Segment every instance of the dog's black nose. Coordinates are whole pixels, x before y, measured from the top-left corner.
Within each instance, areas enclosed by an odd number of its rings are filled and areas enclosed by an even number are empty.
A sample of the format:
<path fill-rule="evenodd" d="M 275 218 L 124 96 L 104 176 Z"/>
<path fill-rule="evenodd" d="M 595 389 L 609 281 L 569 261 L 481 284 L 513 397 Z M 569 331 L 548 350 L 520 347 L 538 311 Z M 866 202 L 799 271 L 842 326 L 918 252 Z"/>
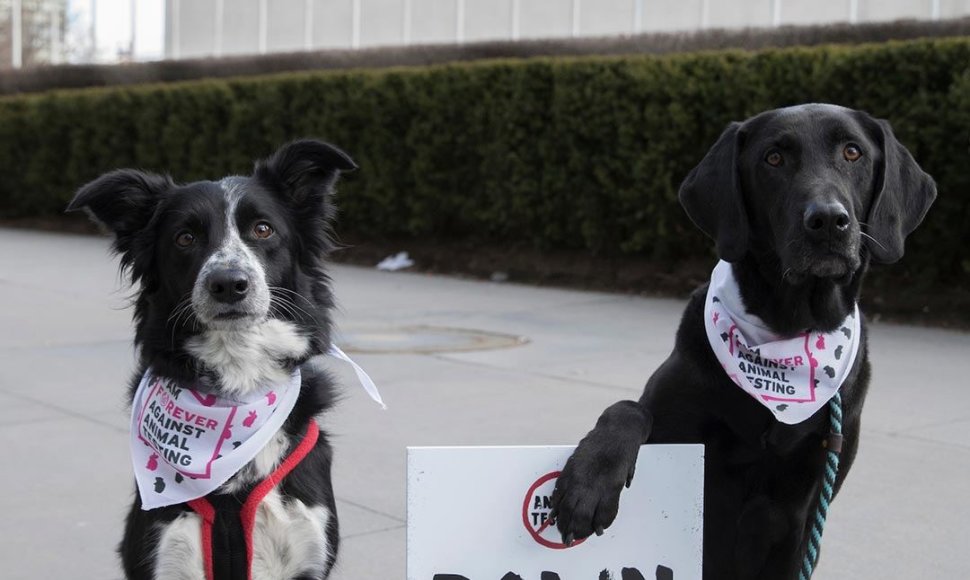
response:
<path fill-rule="evenodd" d="M 809 235 L 822 238 L 830 236 L 837 236 L 848 230 L 850 223 L 850 218 L 848 212 L 842 204 L 837 202 L 829 202 L 825 203 L 810 203 L 804 214 L 803 221 L 804 228 Z"/>
<path fill-rule="evenodd" d="M 239 301 L 246 296 L 249 286 L 249 279 L 243 271 L 236 269 L 217 270 L 208 276 L 207 287 L 210 294 L 214 299 L 220 302 L 231 304 Z"/>

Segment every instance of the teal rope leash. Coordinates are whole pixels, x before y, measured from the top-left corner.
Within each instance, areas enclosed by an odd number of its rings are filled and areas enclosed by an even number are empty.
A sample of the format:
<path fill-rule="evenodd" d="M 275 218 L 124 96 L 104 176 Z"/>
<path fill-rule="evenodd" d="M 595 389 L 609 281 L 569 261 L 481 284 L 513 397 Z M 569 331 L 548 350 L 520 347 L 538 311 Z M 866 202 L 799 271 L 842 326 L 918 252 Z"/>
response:
<path fill-rule="evenodd" d="M 799 580 L 810 580 L 818 560 L 820 546 L 829 507 L 834 494 L 834 489 L 838 472 L 842 442 L 842 409 L 841 394 L 837 392 L 829 402 L 830 424 L 830 434 L 826 444 L 827 449 L 825 471 L 819 498 L 807 544 L 804 558 L 799 575 Z"/>

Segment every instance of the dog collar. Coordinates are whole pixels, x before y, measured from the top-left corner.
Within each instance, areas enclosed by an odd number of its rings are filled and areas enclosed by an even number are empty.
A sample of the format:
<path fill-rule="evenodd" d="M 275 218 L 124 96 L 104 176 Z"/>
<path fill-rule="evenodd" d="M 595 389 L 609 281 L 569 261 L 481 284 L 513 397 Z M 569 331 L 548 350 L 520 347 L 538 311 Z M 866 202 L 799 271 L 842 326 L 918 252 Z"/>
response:
<path fill-rule="evenodd" d="M 143 376 L 133 400 L 130 439 L 130 450 L 143 511 L 186 502 L 212 493 L 256 456 L 277 432 L 292 410 L 300 392 L 301 376 L 299 368 L 295 369 L 287 382 L 265 386 L 242 400 L 232 400 L 181 386 L 169 379 L 155 375 L 150 367 Z"/>
<path fill-rule="evenodd" d="M 778 421 L 787 424 L 801 423 L 821 409 L 836 393 L 853 367 L 860 341 L 860 317 L 857 304 L 836 331 L 830 333 L 804 332 L 792 337 L 784 337 L 774 334 L 761 319 L 747 312 L 743 304 L 731 264 L 721 260 L 713 270 L 705 302 L 705 326 L 708 340 L 713 352 L 732 381 L 770 411 Z"/>

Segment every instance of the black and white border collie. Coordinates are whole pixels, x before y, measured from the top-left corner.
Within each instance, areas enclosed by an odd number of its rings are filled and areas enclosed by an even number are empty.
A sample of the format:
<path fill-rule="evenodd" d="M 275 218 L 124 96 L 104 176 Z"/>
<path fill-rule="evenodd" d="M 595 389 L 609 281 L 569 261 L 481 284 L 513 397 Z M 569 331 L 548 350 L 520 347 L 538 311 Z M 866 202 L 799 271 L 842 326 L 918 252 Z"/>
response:
<path fill-rule="evenodd" d="M 243 396 L 269 381 L 286 381 L 296 367 L 301 366 L 302 382 L 297 403 L 280 430 L 253 460 L 208 498 L 216 506 L 238 507 L 258 483 L 266 479 L 305 435 L 308 423 L 332 405 L 334 388 L 328 376 L 306 363 L 314 355 L 325 353 L 330 345 L 332 296 L 323 262 L 331 249 L 330 223 L 334 210 L 330 199 L 339 173 L 357 168 L 351 158 L 335 147 L 319 141 L 303 140 L 287 144 L 266 160 L 257 162 L 253 174 L 179 185 L 166 176 L 131 170 L 114 170 L 79 189 L 68 210 L 84 209 L 114 234 L 113 246 L 137 290 L 134 317 L 140 361 L 130 387 L 134 393 L 145 370 L 223 397 Z M 322 579 L 329 576 L 338 548 L 338 527 L 330 476 L 332 449 L 322 432 L 306 457 L 260 502 L 252 529 L 252 554 L 247 554 L 245 534 L 237 519 L 221 517 L 207 550 L 220 552 L 209 557 L 201 542 L 202 519 L 186 503 L 144 511 L 136 492 L 119 552 L 128 579 Z"/>

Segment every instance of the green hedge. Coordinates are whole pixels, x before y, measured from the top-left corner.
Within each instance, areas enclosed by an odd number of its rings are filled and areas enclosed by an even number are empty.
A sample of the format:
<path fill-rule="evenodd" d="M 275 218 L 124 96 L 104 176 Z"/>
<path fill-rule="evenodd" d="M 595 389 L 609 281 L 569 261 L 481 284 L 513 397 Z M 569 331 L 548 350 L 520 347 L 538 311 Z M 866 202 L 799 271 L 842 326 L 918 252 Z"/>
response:
<path fill-rule="evenodd" d="M 69 91 L 0 98 L 0 216 L 39 216 L 61 212 L 77 186 L 112 168 L 126 165 L 167 172 L 184 181 L 249 171 L 253 159 L 267 154 L 286 139 L 318 135 L 348 150 L 362 168 L 342 182 L 339 231 L 384 238 L 413 238 L 530 244 L 535 248 L 582 250 L 607 255 L 636 254 L 663 264 L 710 254 L 712 244 L 694 229 L 675 200 L 678 184 L 727 124 L 768 108 L 811 101 L 835 102 L 890 119 L 899 137 L 939 183 L 940 197 L 923 228 L 910 240 L 904 265 L 893 270 L 893 279 L 965 287 L 970 283 L 970 154 L 970 38 L 841 47 L 819 47 L 747 52 L 735 51 L 652 57 L 595 57 L 476 62 L 420 68 L 304 73 L 163 85 Z"/>

